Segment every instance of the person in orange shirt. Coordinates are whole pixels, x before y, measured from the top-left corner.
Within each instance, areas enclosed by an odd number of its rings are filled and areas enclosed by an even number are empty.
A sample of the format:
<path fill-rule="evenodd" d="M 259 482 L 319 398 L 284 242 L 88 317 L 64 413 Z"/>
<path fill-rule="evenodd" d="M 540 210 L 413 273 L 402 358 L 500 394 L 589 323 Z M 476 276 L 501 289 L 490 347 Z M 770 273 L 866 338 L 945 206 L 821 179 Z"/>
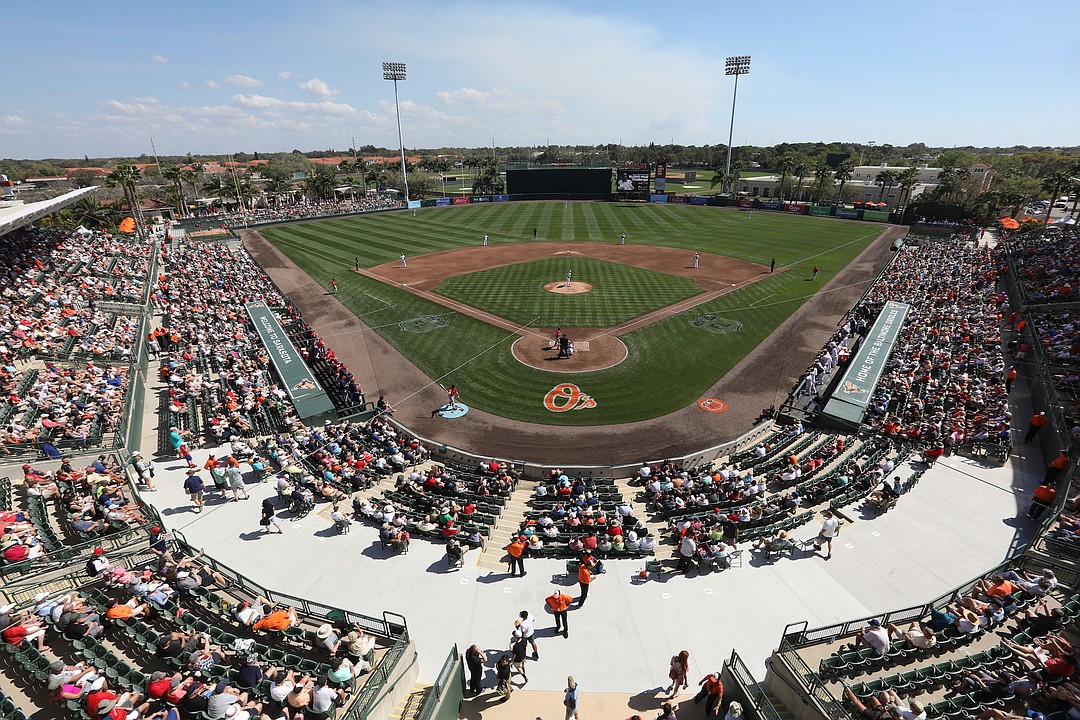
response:
<path fill-rule="evenodd" d="M 1044 479 L 1044 484 L 1049 484 L 1053 482 L 1061 471 L 1065 469 L 1069 461 L 1068 450 L 1062 449 L 1059 453 L 1058 457 L 1051 461 L 1047 469 Z"/>
<path fill-rule="evenodd" d="M 520 569 L 520 574 L 523 578 L 527 574 L 524 568 L 523 557 L 526 547 L 525 541 L 523 536 L 519 536 L 505 548 L 509 555 L 509 564 L 508 569 L 511 577 L 515 577 L 515 571 Z"/>
<path fill-rule="evenodd" d="M 1029 422 L 1029 426 L 1025 436 L 1025 444 L 1028 444 L 1048 423 L 1048 419 L 1045 412 L 1040 412 L 1032 417 Z"/>
<path fill-rule="evenodd" d="M 702 699 L 706 699 L 705 715 L 709 716 L 713 714 L 721 703 L 723 696 L 723 686 L 721 680 L 721 672 L 716 672 L 708 675 L 702 679 L 698 684 L 702 686 L 694 699 L 694 704 L 697 705 Z"/>
<path fill-rule="evenodd" d="M 554 594 L 545 599 L 546 604 L 550 607 L 554 615 L 556 632 L 562 632 L 564 638 L 568 638 L 568 627 L 567 614 L 568 608 L 573 601 L 573 597 L 561 593 L 561 591 L 556 590 Z"/>
<path fill-rule="evenodd" d="M 128 620 L 134 617 L 145 617 L 149 612 L 149 606 L 145 604 L 139 604 L 133 599 L 127 603 L 121 603 L 115 599 L 108 602 L 105 611 L 105 616 L 110 619 Z"/>
<path fill-rule="evenodd" d="M 298 621 L 295 609 L 291 607 L 274 611 L 269 604 L 264 604 L 263 609 L 264 616 L 253 625 L 253 630 L 272 630 L 281 631 L 286 629 L 291 625 L 295 625 Z"/>
<path fill-rule="evenodd" d="M 591 565 L 586 562 L 582 562 L 579 567 L 578 572 L 578 580 L 581 593 L 578 602 L 578 608 L 582 607 L 587 597 L 590 585 L 593 579 L 593 575 L 591 569 Z"/>
<path fill-rule="evenodd" d="M 1037 520 L 1041 515 L 1054 501 L 1056 497 L 1056 491 L 1051 485 L 1044 483 L 1035 489 L 1030 507 L 1026 517 L 1032 520 Z"/>
<path fill-rule="evenodd" d="M 1015 366 L 1011 366 L 1006 374 L 1005 385 L 1007 393 L 1011 392 L 1011 389 L 1014 382 L 1018 375 L 1017 370 Z"/>

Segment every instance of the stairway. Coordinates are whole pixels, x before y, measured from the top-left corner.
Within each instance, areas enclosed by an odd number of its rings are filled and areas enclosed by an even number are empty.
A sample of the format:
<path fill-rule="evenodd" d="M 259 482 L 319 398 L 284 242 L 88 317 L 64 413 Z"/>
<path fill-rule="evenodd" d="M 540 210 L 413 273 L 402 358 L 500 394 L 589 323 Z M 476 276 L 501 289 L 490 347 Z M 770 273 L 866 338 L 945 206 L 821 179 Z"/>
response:
<path fill-rule="evenodd" d="M 526 512 L 530 510 L 528 504 L 537 483 L 520 480 L 516 489 L 509 498 L 476 560 L 477 567 L 493 571 L 507 569 L 502 559 L 505 555 L 505 548 L 518 533 Z"/>
<path fill-rule="evenodd" d="M 785 706 L 773 692 L 766 687 L 764 683 L 760 683 L 758 687 L 764 691 L 764 695 L 769 701 L 777 712 L 780 720 L 795 720 L 795 714 Z"/>
<path fill-rule="evenodd" d="M 414 720 L 417 718 L 430 689 L 431 685 L 419 682 L 414 684 L 412 688 L 409 692 L 394 709 L 388 716 L 389 720 Z"/>

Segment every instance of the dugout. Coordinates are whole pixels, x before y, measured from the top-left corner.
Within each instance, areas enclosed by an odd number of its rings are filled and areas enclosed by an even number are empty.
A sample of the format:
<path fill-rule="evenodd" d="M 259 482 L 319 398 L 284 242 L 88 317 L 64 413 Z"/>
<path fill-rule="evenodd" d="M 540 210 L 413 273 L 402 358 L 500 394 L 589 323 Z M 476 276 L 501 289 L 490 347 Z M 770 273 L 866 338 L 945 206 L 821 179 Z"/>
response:
<path fill-rule="evenodd" d="M 615 197 L 612 191 L 612 172 L 610 168 L 547 168 L 543 169 L 506 170 L 506 188 L 511 200 L 611 200 Z"/>

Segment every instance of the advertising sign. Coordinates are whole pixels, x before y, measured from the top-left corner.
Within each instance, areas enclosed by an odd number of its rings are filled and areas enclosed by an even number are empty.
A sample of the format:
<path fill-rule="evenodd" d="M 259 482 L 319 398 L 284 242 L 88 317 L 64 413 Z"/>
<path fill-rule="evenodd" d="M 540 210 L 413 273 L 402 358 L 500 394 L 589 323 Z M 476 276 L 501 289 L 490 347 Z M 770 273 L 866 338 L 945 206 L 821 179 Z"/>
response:
<path fill-rule="evenodd" d="M 616 188 L 618 193 L 625 194 L 637 193 L 643 195 L 648 194 L 650 189 L 650 175 L 647 169 L 634 169 L 630 170 L 626 169 L 620 169 L 616 171 Z"/>
<path fill-rule="evenodd" d="M 666 178 L 662 177 L 657 177 L 654 181 L 655 188 L 654 188 L 657 193 L 662 193 L 666 192 Z"/>
<path fill-rule="evenodd" d="M 783 203 L 776 201 L 768 200 L 770 201 L 763 201 L 759 204 L 761 209 L 775 211 L 783 209 Z"/>
<path fill-rule="evenodd" d="M 655 203 L 668 203 L 668 196 L 665 194 L 651 194 L 649 197 L 650 202 Z"/>
<path fill-rule="evenodd" d="M 881 222 L 887 222 L 889 219 L 889 213 L 886 211 L 878 211 L 864 210 L 863 213 L 862 219 L 866 221 Z"/>
<path fill-rule="evenodd" d="M 795 203 L 788 203 L 785 207 L 786 212 L 794 214 L 805 214 L 807 206 Z"/>
<path fill-rule="evenodd" d="M 849 219 L 858 219 L 860 215 L 860 211 L 851 209 L 841 208 L 836 208 L 836 217 L 840 218 Z"/>
<path fill-rule="evenodd" d="M 753 200 L 750 198 L 739 198 L 738 203 L 738 207 L 741 209 L 752 209 L 753 205 Z"/>
<path fill-rule="evenodd" d="M 694 205 L 707 205 L 707 198 L 703 196 L 691 196 L 689 199 L 689 204 Z"/>
<path fill-rule="evenodd" d="M 492 196 L 492 202 L 509 202 L 509 195 L 502 194 L 504 195 L 496 195 Z"/>
<path fill-rule="evenodd" d="M 437 198 L 435 202 L 436 206 L 447 206 L 452 205 L 451 198 L 445 197 Z"/>
<path fill-rule="evenodd" d="M 465 205 L 470 204 L 470 196 L 457 196 L 452 198 L 452 205 Z"/>
<path fill-rule="evenodd" d="M 666 157 L 662 155 L 658 158 L 656 165 L 654 174 L 655 178 L 666 178 L 666 169 L 667 171 Z"/>
<path fill-rule="evenodd" d="M 832 208 L 829 206 L 812 205 L 810 207 L 809 214 L 813 216 L 831 216 L 832 212 Z"/>
<path fill-rule="evenodd" d="M 416 209 L 422 207 L 422 203 L 421 200 L 409 200 L 407 206 L 410 209 Z"/>

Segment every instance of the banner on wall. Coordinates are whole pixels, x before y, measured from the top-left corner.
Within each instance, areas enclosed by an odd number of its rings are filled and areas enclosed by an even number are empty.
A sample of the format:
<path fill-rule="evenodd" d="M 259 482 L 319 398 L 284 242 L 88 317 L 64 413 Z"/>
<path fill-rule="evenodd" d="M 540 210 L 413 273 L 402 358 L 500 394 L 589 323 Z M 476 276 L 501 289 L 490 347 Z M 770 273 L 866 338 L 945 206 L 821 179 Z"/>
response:
<path fill-rule="evenodd" d="M 881 222 L 887 222 L 890 216 L 887 211 L 878 211 L 864 210 L 863 212 L 862 219 L 866 221 Z"/>
<path fill-rule="evenodd" d="M 748 210 L 753 208 L 753 200 L 750 198 L 739 198 L 738 203 L 738 207 L 741 209 L 746 209 Z"/>
<path fill-rule="evenodd" d="M 509 195 L 502 194 L 504 195 L 496 195 L 492 196 L 492 202 L 509 202 Z"/>
<path fill-rule="evenodd" d="M 475 196 L 471 196 L 471 203 L 475 204 L 476 203 L 487 203 L 492 201 L 490 196 L 479 196 L 473 195 Z"/>
<path fill-rule="evenodd" d="M 655 191 L 658 193 L 666 193 L 666 178 L 662 177 L 657 177 L 654 181 Z"/>
<path fill-rule="evenodd" d="M 458 196 L 452 198 L 452 205 L 465 205 L 470 204 L 470 196 Z"/>
<path fill-rule="evenodd" d="M 708 201 L 708 198 L 701 196 L 691 196 L 689 199 L 689 204 L 694 205 L 707 205 Z"/>
<path fill-rule="evenodd" d="M 416 209 L 422 207 L 422 200 L 409 200 L 407 205 L 408 209 Z"/>
<path fill-rule="evenodd" d="M 437 198 L 435 202 L 436 206 L 450 206 L 452 203 L 451 198 L 447 197 Z"/>
<path fill-rule="evenodd" d="M 851 209 L 841 208 L 836 208 L 836 217 L 840 218 L 849 219 L 859 219 L 861 211 Z"/>
<path fill-rule="evenodd" d="M 813 216 L 831 216 L 832 212 L 832 208 L 829 206 L 812 205 L 809 210 L 809 214 Z"/>
<path fill-rule="evenodd" d="M 786 212 L 794 214 L 805 214 L 807 206 L 796 203 L 788 203 L 785 207 Z"/>
<path fill-rule="evenodd" d="M 665 194 L 651 194 L 649 197 L 650 202 L 655 203 L 668 203 L 668 196 Z"/>
<path fill-rule="evenodd" d="M 761 209 L 775 211 L 783 209 L 783 203 L 776 201 L 769 200 L 767 201 L 761 201 L 760 206 Z"/>

